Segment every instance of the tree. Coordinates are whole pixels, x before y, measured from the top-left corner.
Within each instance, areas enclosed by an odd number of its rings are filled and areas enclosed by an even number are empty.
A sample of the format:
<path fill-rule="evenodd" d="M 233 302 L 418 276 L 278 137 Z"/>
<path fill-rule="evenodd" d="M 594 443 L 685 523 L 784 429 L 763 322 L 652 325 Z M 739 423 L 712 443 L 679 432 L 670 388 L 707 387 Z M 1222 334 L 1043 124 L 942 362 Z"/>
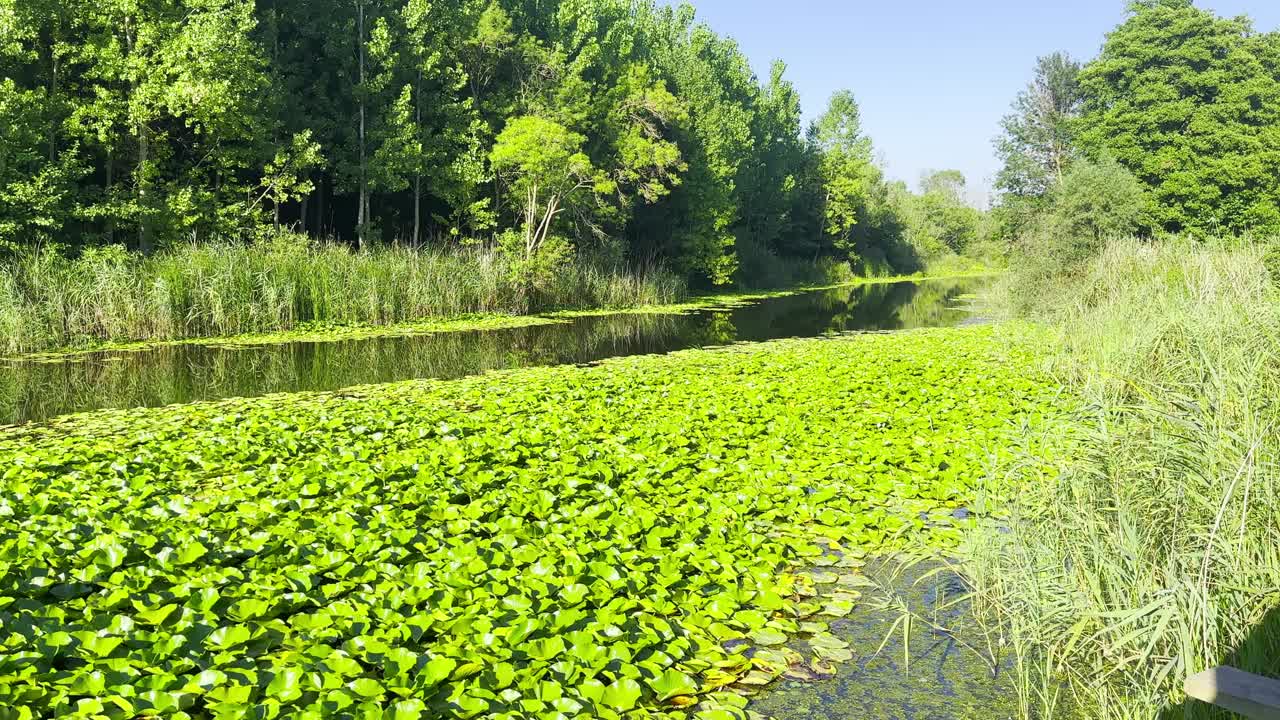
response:
<path fill-rule="evenodd" d="M 686 121 L 688 116 L 683 104 L 669 91 L 664 82 L 656 81 L 647 67 L 637 64 L 630 66 L 606 94 L 606 106 L 609 110 L 603 128 L 604 151 L 609 159 L 607 170 L 613 182 L 620 207 L 624 212 L 637 197 L 643 202 L 652 204 L 664 197 L 681 182 L 680 173 L 687 169 L 678 144 L 667 137 L 670 128 Z"/>
<path fill-rule="evenodd" d="M 1099 162 L 1085 160 L 1074 163 L 1051 194 L 1049 211 L 1041 221 L 1043 227 L 1033 240 L 1047 244 L 1046 250 L 1058 263 L 1071 264 L 1091 256 L 1102 248 L 1107 239 L 1134 234 L 1140 227 L 1146 206 L 1143 186 L 1134 175 L 1113 159 L 1106 158 Z"/>
<path fill-rule="evenodd" d="M 248 204 L 247 212 L 255 213 L 265 200 L 271 200 L 273 211 L 273 223 L 276 229 L 280 229 L 279 208 L 285 203 L 301 199 L 315 189 L 308 175 L 310 170 L 322 164 L 319 145 L 313 141 L 309 130 L 294 136 L 288 150 L 281 150 L 264 167 L 257 197 Z"/>
<path fill-rule="evenodd" d="M 542 248 L 553 230 L 556 217 L 579 203 L 593 200 L 600 195 L 614 191 L 617 185 L 597 170 L 582 150 L 586 137 L 569 131 L 554 121 L 534 116 L 525 116 L 511 121 L 498 137 L 490 156 L 493 167 L 515 196 L 522 198 L 522 260 L 532 260 Z"/>
<path fill-rule="evenodd" d="M 1042 197 L 1060 182 L 1074 155 L 1073 124 L 1079 114 L 1083 100 L 1079 82 L 1080 64 L 1063 53 L 1054 53 L 1037 60 L 1034 79 L 1013 103 L 1013 111 L 1001 121 L 1003 133 L 996 141 L 996 151 L 1004 165 L 997 175 L 995 185 L 1002 192 L 1019 197 Z"/>
<path fill-rule="evenodd" d="M 0 241 L 9 246 L 60 241 L 71 250 L 125 240 L 143 251 L 191 238 L 257 238 L 289 227 L 358 246 L 403 240 L 411 244 L 516 237 L 520 257 L 547 255 L 548 243 L 615 262 L 667 265 L 697 283 L 716 285 L 777 277 L 778 256 L 909 262 L 890 192 L 859 129 L 852 95 L 834 110 L 818 144 L 801 134 L 801 103 L 780 61 L 761 82 L 738 45 L 697 21 L 692 7 L 640 0 L 253 0 L 0 0 Z"/>
<path fill-rule="evenodd" d="M 814 255 L 809 250 L 812 238 L 798 226 L 807 220 L 796 215 L 797 210 L 803 213 L 797 197 L 802 190 L 801 181 L 809 160 L 809 151 L 802 136 L 802 110 L 799 94 L 785 76 L 787 67 L 782 61 L 775 61 L 771 67 L 769 81 L 758 98 L 751 130 L 756 157 L 747 167 L 741 188 L 743 241 L 782 255 Z"/>
<path fill-rule="evenodd" d="M 135 246 L 145 250 L 159 242 L 218 233 L 242 219 L 245 193 L 254 184 L 250 176 L 270 156 L 264 148 L 264 61 L 252 34 L 255 23 L 253 3 L 243 0 L 182 0 L 151 4 L 120 0 L 91 3 L 76 1 L 62 3 L 28 2 L 0 5 L 0 17 L 20 31 L 7 36 L 0 62 L 7 85 L 3 112 L 26 106 L 28 118 L 11 118 L 14 136 L 40 137 L 40 163 L 25 139 L 6 153 L 25 157 L 17 184 L 3 183 L 11 191 L 0 212 L 0 226 L 21 227 L 37 239 L 44 234 L 86 242 L 114 240 L 117 227 L 133 225 Z"/>
<path fill-rule="evenodd" d="M 480 3 L 472 2 L 464 6 L 464 12 L 470 19 L 470 34 L 461 44 L 461 57 L 472 100 L 479 107 L 483 108 L 486 104 L 487 93 L 503 64 L 514 54 L 517 38 L 513 30 L 513 22 L 510 15 L 497 0 L 484 0 Z"/>
<path fill-rule="evenodd" d="M 451 205 L 463 205 L 472 210 L 463 200 L 483 177 L 465 158 L 476 146 L 478 120 L 461 92 L 468 84 L 455 48 L 463 36 L 462 19 L 446 5 L 426 0 L 408 0 L 392 14 L 379 20 L 372 31 L 369 52 L 375 68 L 370 87 L 380 98 L 373 136 L 375 148 L 370 164 L 370 186 L 389 194 L 409 190 L 412 222 L 408 237 L 415 248 L 422 242 L 424 195 L 432 191 Z"/>
<path fill-rule="evenodd" d="M 74 207 L 70 200 L 85 169 L 74 152 L 64 152 L 52 159 L 46 151 L 41 97 L 39 93 L 20 90 L 10 78 L 0 79 L 0 249 L 57 240 L 61 228 L 73 221 Z"/>
<path fill-rule="evenodd" d="M 750 187 L 755 153 L 752 125 L 760 89 L 736 43 L 717 36 L 707 26 L 694 24 L 691 8 L 668 10 L 666 34 L 672 38 L 667 45 L 655 48 L 659 66 L 671 79 L 671 85 L 688 109 L 688 122 L 673 129 L 689 169 L 668 201 L 643 218 L 644 235 L 667 239 L 657 250 L 670 258 L 678 269 L 716 285 L 731 283 L 738 266 L 737 243 L 750 232 L 742 222 L 745 190 Z"/>
<path fill-rule="evenodd" d="M 1189 0 L 1144 0 L 1132 3 L 1129 18 L 1109 35 L 1100 56 L 1081 71 L 1080 85 L 1086 99 L 1078 142 L 1093 157 L 1109 154 L 1135 174 L 1150 191 L 1152 217 L 1158 227 L 1168 232 L 1280 232 L 1280 58 L 1275 35 L 1257 35 L 1246 18 L 1225 19 L 1193 6 Z"/>
<path fill-rule="evenodd" d="M 825 232 L 834 239 L 835 248 L 853 252 L 852 239 L 853 230 L 867 205 L 870 187 L 877 178 L 872 161 L 870 141 L 861 135 L 860 111 L 851 91 L 838 91 L 831 99 L 827 111 L 814 122 L 809 133 L 811 143 L 821 158 L 819 165 L 823 186 L 822 214 Z"/>
<path fill-rule="evenodd" d="M 962 173 L 955 170 L 946 170 L 926 174 L 920 181 L 921 194 L 913 195 L 903 186 L 894 191 L 894 201 L 900 212 L 906 239 L 921 259 L 931 259 L 950 253 L 961 253 L 977 239 L 982 219 L 982 213 L 968 204 L 965 197 L 966 181 Z"/>

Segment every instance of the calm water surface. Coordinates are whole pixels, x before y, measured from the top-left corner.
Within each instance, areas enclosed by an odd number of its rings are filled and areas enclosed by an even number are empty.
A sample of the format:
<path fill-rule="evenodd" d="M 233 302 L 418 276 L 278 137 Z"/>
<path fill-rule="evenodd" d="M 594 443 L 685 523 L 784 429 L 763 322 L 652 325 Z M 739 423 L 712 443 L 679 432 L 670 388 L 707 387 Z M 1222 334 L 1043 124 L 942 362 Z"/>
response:
<path fill-rule="evenodd" d="M 886 559 L 872 562 L 862 570 L 875 586 L 863 589 L 864 600 L 848 617 L 831 622 L 830 632 L 850 644 L 854 659 L 835 665 L 834 675 L 814 680 L 784 679 L 768 687 L 752 700 L 750 709 L 775 720 L 1011 720 L 1018 716 L 1011 654 L 1002 651 L 998 640 L 971 615 L 964 581 L 939 561 L 900 562 Z M 905 608 L 916 618 L 906 636 L 897 623 Z M 790 644 L 805 657 L 810 654 L 801 639 Z"/>
<path fill-rule="evenodd" d="M 0 367 L 0 425 L 27 422 L 95 409 L 152 406 L 283 392 L 320 391 L 417 378 L 455 378 L 491 370 L 525 366 L 591 362 L 608 357 L 669 352 L 681 349 L 849 331 L 888 330 L 957 325 L 973 320 L 962 297 L 983 287 L 982 278 L 853 286 L 760 301 L 740 307 L 678 315 L 631 314 L 581 318 L 566 323 L 523 328 L 328 342 L 310 342 L 250 347 L 183 345 L 141 351 L 96 353 L 56 362 L 9 362 Z"/>

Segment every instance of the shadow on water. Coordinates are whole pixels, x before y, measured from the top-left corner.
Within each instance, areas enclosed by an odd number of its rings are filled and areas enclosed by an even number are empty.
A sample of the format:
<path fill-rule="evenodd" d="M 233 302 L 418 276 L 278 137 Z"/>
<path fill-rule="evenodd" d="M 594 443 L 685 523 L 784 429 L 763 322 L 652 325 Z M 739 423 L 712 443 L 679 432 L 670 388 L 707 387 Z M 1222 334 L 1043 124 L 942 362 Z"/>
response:
<path fill-rule="evenodd" d="M 1009 720 L 1019 715 L 1011 671 L 1012 658 L 1000 656 L 997 642 L 970 613 L 965 582 L 938 561 L 908 563 L 886 560 L 867 565 L 862 572 L 876 587 L 864 592 L 864 599 L 849 616 L 830 623 L 830 632 L 849 644 L 855 655 L 852 660 L 834 666 L 835 674 L 816 680 L 785 679 L 767 688 L 751 701 L 750 710 L 775 720 L 809 720 L 815 718 L 859 720 L 935 720 L 956 719 Z M 914 619 L 907 632 L 899 621 L 907 610 Z M 806 649 L 801 640 L 792 646 L 804 656 Z M 875 600 L 879 595 L 893 600 Z"/>
<path fill-rule="evenodd" d="M 178 345 L 141 351 L 95 353 L 57 362 L 9 362 L 0 373 L 0 424 L 27 422 L 93 409 L 150 406 L 282 392 L 318 391 L 418 378 L 456 378 L 492 370 L 538 365 L 585 363 L 610 357 L 671 352 L 681 349 L 848 331 L 872 331 L 961 324 L 971 317 L 963 306 L 962 297 L 982 286 L 983 279 L 852 286 L 771 299 L 736 308 L 675 315 L 624 314 L 581 318 L 565 323 L 510 329 L 326 342 L 307 342 L 249 347 Z"/>
<path fill-rule="evenodd" d="M 1218 665 L 1231 667 L 1259 675 L 1280 679 L 1280 604 L 1268 611 L 1240 645 L 1221 659 Z M 1188 699 L 1183 702 L 1166 707 L 1157 716 L 1158 720 L 1225 720 L 1239 718 L 1240 716 L 1193 699 Z"/>

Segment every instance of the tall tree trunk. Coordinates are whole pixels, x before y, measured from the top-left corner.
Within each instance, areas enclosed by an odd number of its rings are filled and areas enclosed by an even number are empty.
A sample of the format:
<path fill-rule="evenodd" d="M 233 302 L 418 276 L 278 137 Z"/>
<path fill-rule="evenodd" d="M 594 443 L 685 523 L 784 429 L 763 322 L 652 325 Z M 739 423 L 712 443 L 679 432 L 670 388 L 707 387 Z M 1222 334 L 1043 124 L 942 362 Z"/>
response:
<path fill-rule="evenodd" d="M 271 13 L 272 55 L 271 62 L 272 74 L 277 75 L 276 80 L 278 85 L 282 84 L 278 76 L 279 62 L 279 11 L 277 5 L 273 2 Z M 280 228 L 280 204 L 277 198 L 272 197 L 274 230 L 278 235 Z M 273 147 L 279 147 L 279 137 L 280 123 L 278 117 L 272 125 Z"/>
<path fill-rule="evenodd" d="M 527 192 L 525 220 L 525 260 L 532 258 L 536 233 L 534 225 L 534 221 L 537 205 L 537 184 L 531 184 Z"/>
<path fill-rule="evenodd" d="M 358 59 L 358 141 L 359 163 L 357 229 L 358 248 L 363 249 L 366 242 L 366 231 L 368 200 L 366 153 L 366 112 L 364 92 L 365 88 L 365 5 L 364 0 L 357 0 L 357 27 L 358 39 L 357 43 Z"/>
<path fill-rule="evenodd" d="M 113 199 L 114 161 L 114 154 L 110 144 L 106 151 L 105 186 L 105 194 L 109 201 Z M 106 238 L 107 244 L 112 244 L 114 240 L 115 218 L 108 213 L 106 227 Z"/>
<path fill-rule="evenodd" d="M 550 231 L 552 222 L 558 213 L 559 197 L 553 193 L 549 198 L 548 202 L 548 206 L 537 232 L 532 254 L 536 254 L 543 244 Z"/>
<path fill-rule="evenodd" d="M 135 189 L 139 215 L 138 222 L 137 246 L 140 251 L 148 253 L 151 249 L 151 232 L 148 208 L 147 177 L 147 165 L 149 158 L 149 130 L 144 119 L 135 119 L 135 130 L 138 152 L 135 182 Z M 130 18 L 125 19 L 125 34 L 128 53 L 131 58 L 134 47 L 136 31 Z M 129 80 L 129 92 L 132 96 L 137 94 L 137 83 L 133 80 Z"/>
<path fill-rule="evenodd" d="M 49 101 L 51 105 L 57 102 L 59 90 L 58 81 L 58 60 L 56 48 L 56 34 L 51 37 L 50 48 L 50 68 L 49 91 Z M 51 112 L 49 117 L 48 138 L 48 154 L 50 164 L 57 160 L 57 126 L 58 122 L 56 113 Z"/>
<path fill-rule="evenodd" d="M 137 197 L 140 214 L 138 226 L 138 249 L 143 252 L 148 252 L 152 249 L 150 221 L 148 209 L 147 176 L 147 165 L 149 157 L 149 131 L 145 123 L 139 122 L 137 126 L 138 149 L 137 178 Z"/>
<path fill-rule="evenodd" d="M 412 241 L 414 249 L 420 247 L 421 186 L 421 173 L 415 173 L 414 181 L 413 200 L 413 228 Z"/>
<path fill-rule="evenodd" d="M 420 245 L 420 235 L 421 173 L 420 169 L 415 169 L 413 189 L 413 220 L 412 245 L 416 250 Z M 417 63 L 417 80 L 414 92 L 415 118 L 415 135 L 420 137 L 422 132 L 421 93 L 423 76 L 421 59 Z M 415 168 L 420 168 L 421 158 L 415 158 Z"/>

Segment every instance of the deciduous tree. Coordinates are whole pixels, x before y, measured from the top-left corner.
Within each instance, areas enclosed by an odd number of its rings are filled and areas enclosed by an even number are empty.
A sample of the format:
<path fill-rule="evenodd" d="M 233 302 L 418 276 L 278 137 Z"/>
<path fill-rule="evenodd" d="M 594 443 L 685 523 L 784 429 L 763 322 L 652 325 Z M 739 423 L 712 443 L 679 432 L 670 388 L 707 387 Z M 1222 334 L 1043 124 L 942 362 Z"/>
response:
<path fill-rule="evenodd" d="M 1092 156 L 1110 155 L 1134 173 L 1150 190 L 1152 218 L 1164 230 L 1206 233 L 1254 231 L 1265 233 L 1280 232 L 1280 67 L 1276 50 L 1277 36 L 1256 33 L 1247 18 L 1223 18 L 1193 6 L 1190 0 L 1142 0 L 1131 4 L 1129 18 L 1109 35 L 1100 56 L 1083 69 L 1079 82 L 1086 99 L 1079 141 Z"/>

